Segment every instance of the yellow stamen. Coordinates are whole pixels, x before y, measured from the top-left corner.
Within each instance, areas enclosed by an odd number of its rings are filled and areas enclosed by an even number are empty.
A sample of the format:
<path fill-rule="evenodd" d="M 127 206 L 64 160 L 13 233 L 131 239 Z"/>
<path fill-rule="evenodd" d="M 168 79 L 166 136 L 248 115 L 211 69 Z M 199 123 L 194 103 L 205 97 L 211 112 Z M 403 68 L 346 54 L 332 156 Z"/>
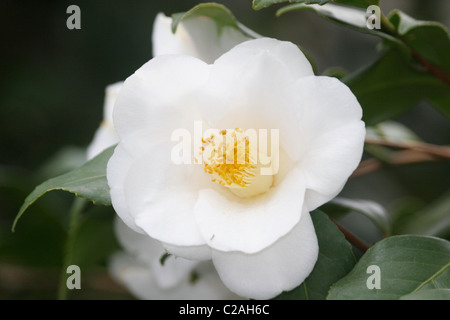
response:
<path fill-rule="evenodd" d="M 249 138 L 244 134 L 244 130 L 237 128 L 233 130 L 221 130 L 219 135 L 213 135 L 208 138 L 202 138 L 202 146 L 204 171 L 214 177 L 212 181 L 229 188 L 232 192 L 241 197 L 247 197 L 266 192 L 271 186 L 273 182 L 273 175 L 260 175 L 260 166 L 255 158 L 255 153 L 251 150 Z"/>

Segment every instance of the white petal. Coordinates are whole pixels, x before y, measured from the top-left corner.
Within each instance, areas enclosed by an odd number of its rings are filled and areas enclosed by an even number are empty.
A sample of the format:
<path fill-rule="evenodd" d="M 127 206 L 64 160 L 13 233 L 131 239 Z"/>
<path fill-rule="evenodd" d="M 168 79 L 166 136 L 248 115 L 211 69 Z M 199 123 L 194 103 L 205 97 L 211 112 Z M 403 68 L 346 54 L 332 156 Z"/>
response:
<path fill-rule="evenodd" d="M 195 101 L 195 92 L 206 82 L 209 75 L 209 66 L 200 60 L 188 56 L 166 55 L 153 58 L 139 69 L 125 81 L 115 105 L 113 114 L 114 126 L 120 138 L 124 138 L 128 134 L 143 129 L 149 129 L 153 131 L 153 141 L 169 140 L 173 131 L 179 128 L 192 127 L 194 120 L 201 120 Z"/>
<path fill-rule="evenodd" d="M 200 95 L 199 102 L 203 114 L 211 126 L 224 129 L 234 128 L 253 129 L 279 130 L 280 143 L 284 150 L 293 160 L 297 160 L 301 146 L 296 142 L 299 130 L 296 116 L 297 110 L 297 102 L 295 98 L 295 89 L 289 86 L 299 78 L 314 75 L 311 66 L 301 51 L 294 44 L 267 38 L 262 38 L 240 44 L 219 58 L 211 68 L 211 76 L 206 87 Z"/>
<path fill-rule="evenodd" d="M 282 41 L 270 38 L 259 38 L 241 43 L 222 56 L 214 63 L 216 67 L 222 70 L 218 72 L 237 73 L 236 78 L 248 71 L 240 67 L 244 66 L 248 66 L 255 58 L 259 59 L 263 58 L 262 62 L 267 61 L 264 59 L 273 59 L 278 61 L 283 73 L 287 72 L 287 76 L 295 79 L 301 77 L 314 75 L 311 65 L 305 56 L 297 46 L 291 42 L 287 41 Z M 289 82 L 289 79 L 284 80 Z"/>
<path fill-rule="evenodd" d="M 146 235 L 141 234 L 134 231 L 123 223 L 120 219 L 115 219 L 115 233 L 117 238 L 124 249 L 135 257 L 140 261 L 151 267 L 155 276 L 156 284 L 163 289 L 168 289 L 174 287 L 180 283 L 198 266 L 199 262 L 197 261 L 191 261 L 184 259 L 178 259 L 172 256 L 167 257 L 164 262 L 164 264 L 161 263 L 161 258 L 166 252 L 160 242 Z"/>
<path fill-rule="evenodd" d="M 214 21 L 208 17 L 197 17 L 189 18 L 179 23 L 176 33 L 174 35 L 171 29 L 172 19 L 159 13 L 156 18 L 153 27 L 152 41 L 153 47 L 153 55 L 156 56 L 166 54 L 186 54 L 200 59 L 208 63 L 212 63 L 221 55 L 239 43 L 250 39 L 237 29 L 230 27 L 225 27 L 219 32 L 218 27 Z"/>
<path fill-rule="evenodd" d="M 237 299 L 221 282 L 215 271 L 203 264 L 198 266 L 199 279 L 193 285 L 190 281 L 190 276 L 184 277 L 178 281 L 176 286 L 168 288 L 161 287 L 157 280 L 157 276 L 151 267 L 128 254 L 122 253 L 117 253 L 111 259 L 109 265 L 109 271 L 112 277 L 117 281 L 123 284 L 132 294 L 141 299 L 156 300 L 195 300 L 199 299 L 204 300 Z M 180 262 L 179 258 L 176 263 Z"/>
<path fill-rule="evenodd" d="M 114 223 L 114 228 L 116 237 L 123 248 L 141 261 L 142 261 L 149 265 L 153 264 L 154 261 L 158 261 L 164 253 L 164 250 L 160 242 L 146 235 L 136 232 L 127 226 L 121 219 L 117 218 Z"/>
<path fill-rule="evenodd" d="M 116 212 L 129 227 L 138 232 L 145 233 L 166 244 L 177 247 L 174 254 L 191 259 L 210 259 L 209 249 L 202 247 L 205 243 L 196 223 L 193 211 L 198 195 L 198 191 L 206 185 L 218 189 L 222 189 L 218 184 L 214 185 L 203 171 L 201 165 L 193 164 L 174 164 L 171 159 L 172 147 L 171 143 L 153 144 L 154 135 L 151 127 L 128 135 L 120 141 L 108 163 L 107 176 L 113 206 Z"/>
<path fill-rule="evenodd" d="M 168 256 L 162 265 L 159 257 L 155 257 L 152 264 L 150 265 L 154 274 L 157 283 L 160 288 L 164 289 L 168 289 L 173 288 L 182 283 L 185 279 L 189 279 L 190 275 L 200 262 L 188 260 L 181 258 L 173 256 Z M 160 251 L 161 255 L 163 254 L 163 251 Z"/>
<path fill-rule="evenodd" d="M 364 122 L 361 121 L 362 111 L 357 99 L 345 85 L 336 79 L 328 77 L 308 77 L 299 80 L 292 85 L 298 98 L 298 111 L 297 118 L 299 122 L 299 128 L 298 143 L 303 147 L 297 167 L 303 172 L 307 191 L 306 192 L 305 203 L 310 211 L 333 198 L 340 192 L 346 181 L 359 164 L 363 151 L 365 132 Z"/>
<path fill-rule="evenodd" d="M 127 173 L 124 183 L 124 191 L 130 213 L 135 219 L 135 223 L 150 236 L 158 240 L 169 244 L 183 246 L 199 246 L 205 244 L 196 223 L 193 210 L 198 194 L 198 189 L 195 184 L 196 172 L 201 173 L 197 165 L 176 165 L 171 160 L 171 146 L 167 144 L 159 144 L 149 148 L 140 158 L 135 158 Z"/>
<path fill-rule="evenodd" d="M 166 251 L 178 257 L 184 258 L 190 260 L 211 260 L 211 251 L 210 247 L 206 245 L 196 246 L 177 246 L 165 243 L 162 244 Z"/>
<path fill-rule="evenodd" d="M 93 140 L 90 144 L 87 149 L 87 159 L 89 160 L 93 158 L 107 148 L 117 143 L 118 141 L 118 137 L 116 133 L 114 128 L 112 119 L 113 109 L 115 103 L 118 95 L 123 84 L 123 82 L 118 82 L 107 86 L 105 90 L 105 94 L 103 116 L 103 120 L 100 126 L 97 130 L 94 136 Z"/>
<path fill-rule="evenodd" d="M 113 111 L 115 103 L 122 87 L 124 82 L 122 81 L 108 85 L 105 90 L 104 111 L 104 121 L 110 125 L 114 124 L 113 123 Z"/>
<path fill-rule="evenodd" d="M 109 147 L 117 143 L 119 139 L 114 129 L 110 126 L 104 123 L 95 131 L 94 137 L 92 141 L 87 148 L 87 160 L 90 160 L 96 156 Z"/>
<path fill-rule="evenodd" d="M 318 243 L 314 228 L 309 213 L 304 209 L 300 222 L 295 226 L 293 230 L 286 235 L 271 246 L 258 253 L 252 254 L 247 254 L 240 252 L 224 252 L 213 249 L 213 262 L 224 284 L 232 291 L 241 296 L 256 299 L 269 299 L 279 294 L 283 291 L 288 291 L 293 289 L 299 285 L 306 279 L 313 269 L 318 257 Z"/>
<path fill-rule="evenodd" d="M 242 251 L 248 253 L 258 252 L 271 245 L 281 237 L 288 233 L 300 220 L 303 205 L 304 187 L 300 172 L 292 169 L 280 183 L 264 194 L 246 199 L 239 198 L 230 192 L 229 195 L 221 194 L 214 190 L 210 189 L 201 190 L 195 208 L 195 214 L 198 225 L 204 238 L 210 247 L 223 251 Z"/>
<path fill-rule="evenodd" d="M 153 135 L 146 130 L 141 130 L 122 140 L 115 149 L 113 154 L 109 160 L 107 166 L 106 174 L 108 183 L 110 190 L 110 194 L 113 208 L 121 219 L 131 228 L 135 231 L 141 233 L 145 233 L 142 229 L 136 225 L 133 215 L 130 213 L 125 193 L 125 183 L 129 169 L 135 161 L 135 159 L 139 159 L 143 154 L 149 150 Z"/>

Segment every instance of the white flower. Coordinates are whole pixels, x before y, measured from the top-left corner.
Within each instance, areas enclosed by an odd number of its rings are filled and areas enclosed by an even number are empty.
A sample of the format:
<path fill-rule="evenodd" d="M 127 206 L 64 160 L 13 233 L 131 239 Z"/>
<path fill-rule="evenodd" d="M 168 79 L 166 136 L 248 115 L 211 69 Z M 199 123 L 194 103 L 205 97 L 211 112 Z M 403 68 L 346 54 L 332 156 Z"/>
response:
<path fill-rule="evenodd" d="M 111 276 L 117 281 L 125 286 L 132 294 L 141 299 L 155 300 L 208 299 L 206 300 L 239 299 L 239 297 L 231 293 L 223 284 L 215 271 L 211 262 L 203 261 L 191 261 L 169 255 L 162 264 L 161 258 L 165 252 L 159 242 L 136 232 L 127 227 L 124 223 L 117 219 L 115 226 L 115 232 L 118 239 L 126 251 L 117 253 L 112 257 L 109 266 Z"/>
<path fill-rule="evenodd" d="M 216 273 L 211 262 L 193 262 L 181 258 L 169 257 L 162 268 L 159 260 L 164 251 L 159 242 L 143 236 L 117 222 L 116 233 L 118 238 L 125 250 L 114 255 L 111 260 L 110 267 L 111 273 L 116 280 L 128 288 L 136 297 L 144 299 L 235 299 L 239 297 L 230 293 L 223 285 Z M 154 23 L 153 36 L 153 55 L 170 54 L 188 54 L 209 61 L 213 61 L 230 48 L 243 41 L 248 40 L 246 36 L 232 28 L 224 28 L 223 32 L 219 34 L 214 21 L 206 17 L 191 18 L 180 23 L 174 35 L 171 30 L 172 19 L 158 13 Z M 107 148 L 117 143 L 119 139 L 115 130 L 112 119 L 114 105 L 124 82 L 117 82 L 106 87 L 105 95 L 103 120 L 87 150 L 87 159 L 90 160 Z M 194 271 L 200 275 L 199 279 L 194 284 L 190 283 L 190 277 Z"/>
<path fill-rule="evenodd" d="M 211 63 L 225 52 L 232 48 L 237 44 L 250 39 L 249 37 L 239 30 L 229 26 L 224 26 L 220 31 L 214 19 L 204 16 L 187 18 L 179 23 L 175 34 L 173 34 L 171 29 L 172 19 L 159 12 L 156 18 L 153 27 L 152 41 L 153 47 L 153 56 L 157 56 L 165 54 L 184 54 L 199 58 L 207 63 Z M 248 33 L 257 36 L 254 32 L 241 26 Z"/>
<path fill-rule="evenodd" d="M 211 65 L 193 57 L 180 55 L 164 55 L 153 58 L 126 80 L 115 106 L 113 121 L 121 141 L 107 165 L 107 176 L 112 202 L 117 213 L 129 227 L 160 241 L 171 254 L 189 259 L 211 259 L 225 285 L 240 296 L 258 299 L 270 298 L 286 290 L 290 290 L 302 283 L 312 270 L 318 255 L 318 244 L 309 212 L 336 196 L 360 161 L 363 148 L 365 130 L 360 105 L 349 89 L 335 78 L 314 76 L 311 66 L 298 47 L 291 43 L 265 38 L 241 43 L 223 55 Z M 208 164 L 175 164 L 171 160 L 173 150 L 172 133 L 181 128 L 192 132 L 195 121 L 201 121 L 206 127 L 222 129 L 234 128 L 279 129 L 279 152 L 270 156 L 273 163 L 279 157 L 279 173 L 270 177 L 270 183 L 253 169 L 250 176 L 245 168 L 232 167 L 234 173 L 215 172 L 213 176 L 205 172 Z M 208 150 L 216 141 L 208 136 L 199 144 Z M 244 176 L 246 183 L 239 185 L 238 176 Z M 229 130 L 241 139 L 240 130 Z"/>
<path fill-rule="evenodd" d="M 87 159 L 89 160 L 93 158 L 107 148 L 117 143 L 118 141 L 118 137 L 114 127 L 112 119 L 113 109 L 116 100 L 122 86 L 124 82 L 118 82 L 107 86 L 105 90 L 105 95 L 103 115 L 103 120 L 100 125 L 100 126 L 96 131 L 94 137 L 92 141 L 87 148 Z"/>

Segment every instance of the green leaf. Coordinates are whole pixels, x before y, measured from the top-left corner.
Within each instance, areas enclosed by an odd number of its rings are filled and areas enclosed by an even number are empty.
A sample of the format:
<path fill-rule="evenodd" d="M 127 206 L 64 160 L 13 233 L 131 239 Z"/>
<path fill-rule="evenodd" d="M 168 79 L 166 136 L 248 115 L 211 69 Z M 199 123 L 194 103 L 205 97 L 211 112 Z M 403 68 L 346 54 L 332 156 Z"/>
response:
<path fill-rule="evenodd" d="M 389 21 L 393 24 L 402 40 L 410 49 L 416 52 L 429 62 L 440 69 L 449 76 L 450 74 L 450 55 L 448 54 L 450 51 L 450 38 L 449 33 L 444 24 L 433 21 L 424 21 L 416 20 L 402 12 L 398 10 L 393 10 L 389 16 Z"/>
<path fill-rule="evenodd" d="M 369 126 L 385 120 L 396 117 L 413 107 L 421 100 L 427 100 L 446 116 L 450 119 L 450 95 L 449 84 L 442 80 L 448 77 L 450 66 L 450 42 L 448 33 L 444 26 L 436 22 L 417 21 L 398 11 L 393 12 L 388 23 L 392 24 L 392 29 L 398 34 L 394 36 L 380 30 L 370 30 L 365 25 L 365 11 L 354 8 L 348 8 L 331 4 L 324 6 L 313 6 L 302 4 L 295 4 L 281 9 L 276 13 L 279 15 L 293 10 L 308 9 L 337 22 L 347 25 L 362 32 L 376 35 L 384 39 L 388 49 L 379 59 L 372 64 L 341 79 L 348 84 L 360 102 L 364 110 L 364 119 Z"/>
<path fill-rule="evenodd" d="M 416 20 L 398 10 L 394 10 L 389 16 L 389 20 L 395 28 L 402 43 L 411 53 L 413 57 L 423 65 L 426 69 L 444 82 L 446 81 L 447 93 L 443 95 L 430 97 L 430 102 L 450 120 L 450 55 L 447 53 L 450 52 L 450 37 L 448 29 L 442 24 L 434 21 L 424 21 Z"/>
<path fill-rule="evenodd" d="M 221 4 L 215 3 L 202 3 L 197 5 L 188 11 L 180 13 L 176 13 L 172 15 L 172 32 L 175 33 L 178 26 L 180 22 L 187 19 L 201 16 L 205 16 L 210 18 L 215 21 L 218 28 L 218 32 L 220 33 L 223 27 L 232 27 L 239 30 L 245 35 L 249 37 L 254 38 L 258 37 L 258 35 L 238 22 L 236 18 L 228 8 Z"/>
<path fill-rule="evenodd" d="M 322 300 L 326 298 L 329 289 L 332 284 L 347 274 L 355 264 L 355 258 L 352 251 L 352 247 L 345 239 L 345 238 L 334 223 L 330 221 L 326 214 L 318 210 L 314 210 L 311 214 L 319 244 L 319 256 L 315 266 L 312 272 L 306 280 L 298 287 L 288 292 L 285 292 L 276 297 L 277 300 Z"/>
<path fill-rule="evenodd" d="M 325 4 L 329 2 L 329 0 L 278 0 L 253 0 L 253 4 L 252 5 L 254 10 L 259 10 L 270 6 L 274 4 L 286 2 L 295 3 L 315 4 L 319 4 L 321 5 Z"/>
<path fill-rule="evenodd" d="M 437 238 L 412 235 L 404 235 L 385 238 L 369 249 L 362 257 L 351 272 L 332 286 L 327 299 L 398 299 L 405 295 L 416 292 L 422 289 L 429 289 L 429 285 L 439 282 L 436 286 L 442 289 L 441 285 L 448 289 L 448 269 L 450 258 L 450 242 Z M 380 268 L 380 289 L 368 289 L 367 284 L 368 279 L 372 274 L 367 272 L 368 266 L 375 265 Z"/>
<path fill-rule="evenodd" d="M 435 289 L 431 290 L 422 290 L 418 292 L 406 295 L 401 297 L 400 300 L 450 300 L 450 289 Z"/>
<path fill-rule="evenodd" d="M 342 79 L 342 81 L 348 85 L 359 101 L 363 109 L 363 119 L 367 125 L 372 125 L 385 120 L 396 117 L 413 107 L 421 100 L 431 100 L 436 98 L 445 99 L 450 98 L 450 91 L 448 86 L 439 79 L 422 70 L 418 70 L 408 63 L 400 51 L 393 48 L 384 53 L 379 59 L 369 66 L 362 69 Z"/>
<path fill-rule="evenodd" d="M 331 4 L 321 6 L 315 5 L 309 5 L 301 3 L 286 6 L 277 10 L 276 15 L 278 17 L 289 12 L 301 10 L 310 10 L 331 21 L 337 23 L 366 34 L 371 34 L 386 40 L 390 43 L 395 43 L 397 48 L 404 52 L 405 56 L 410 57 L 409 49 L 396 37 L 380 29 L 371 29 L 367 27 L 367 20 L 370 15 L 370 10 L 368 14 L 366 9 L 368 5 L 363 7 L 364 9 Z"/>
<path fill-rule="evenodd" d="M 365 216 L 373 222 L 380 230 L 385 235 L 389 235 L 391 232 L 391 222 L 388 214 L 384 208 L 379 204 L 375 202 L 367 200 L 359 199 L 354 199 L 340 198 L 340 197 L 332 200 L 322 207 L 326 212 L 332 212 L 336 211 L 341 214 L 345 213 L 356 212 L 361 214 Z"/>
<path fill-rule="evenodd" d="M 444 238 L 446 237 L 450 237 L 450 216 L 449 212 L 450 204 L 450 192 L 448 192 L 433 203 L 420 210 L 408 215 L 406 220 L 405 217 L 397 222 L 396 220 L 394 226 L 396 233 L 407 234 L 405 233 L 435 236 Z"/>
<path fill-rule="evenodd" d="M 73 193 L 78 197 L 84 198 L 91 201 L 95 204 L 106 205 L 111 205 L 109 190 L 106 178 L 106 165 L 113 152 L 115 145 L 105 150 L 99 155 L 82 166 L 69 172 L 54 178 L 50 179 L 39 185 L 27 196 L 15 219 L 12 229 L 14 231 L 16 224 L 28 207 L 38 199 L 49 191 L 60 190 L 67 191 Z"/>
<path fill-rule="evenodd" d="M 379 0 L 253 0 L 253 10 L 259 10 L 268 7 L 274 4 L 285 2 L 293 3 L 316 4 L 322 5 L 330 2 L 334 2 L 344 4 L 350 6 L 354 6 L 362 8 L 366 8 L 371 5 L 378 5 Z"/>
<path fill-rule="evenodd" d="M 340 3 L 345 5 L 358 7 L 362 8 L 366 8 L 371 5 L 379 5 L 379 0 L 333 0 L 333 2 Z"/>
<path fill-rule="evenodd" d="M 416 289 L 414 292 L 418 292 L 423 290 L 436 289 L 450 289 L 450 262 L 449 262 L 442 268 L 437 272 L 434 274 Z"/>
<path fill-rule="evenodd" d="M 400 299 L 403 300 L 409 300 L 420 299 L 424 300 L 435 299 L 450 299 L 450 263 L 449 263 L 440 270 L 434 274 L 426 281 L 420 286 L 410 294 L 402 296 Z"/>

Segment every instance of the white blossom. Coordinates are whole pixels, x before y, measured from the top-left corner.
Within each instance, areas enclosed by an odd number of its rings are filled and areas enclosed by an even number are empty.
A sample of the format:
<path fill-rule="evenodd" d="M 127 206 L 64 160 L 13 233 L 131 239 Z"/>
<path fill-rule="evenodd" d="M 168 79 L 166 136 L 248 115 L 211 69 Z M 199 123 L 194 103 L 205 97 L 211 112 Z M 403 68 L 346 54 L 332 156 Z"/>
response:
<path fill-rule="evenodd" d="M 127 227 L 124 223 L 117 219 L 115 223 L 115 233 L 120 243 L 125 250 L 114 254 L 110 260 L 109 267 L 111 276 L 118 282 L 122 284 L 134 295 L 139 299 L 154 300 L 191 300 L 204 299 L 208 300 L 239 299 L 241 298 L 231 293 L 223 284 L 217 274 L 211 262 L 207 261 L 192 261 L 172 256 L 167 256 L 163 259 L 165 251 L 159 242 L 136 232 Z"/>
<path fill-rule="evenodd" d="M 315 76 L 308 61 L 298 47 L 291 43 L 267 38 L 261 38 L 240 43 L 210 64 L 188 55 L 163 55 L 153 58 L 126 80 L 114 108 L 113 121 L 120 140 L 107 166 L 107 175 L 113 207 L 124 222 L 132 229 L 160 241 L 167 251 L 177 256 L 195 260 L 212 260 L 222 281 L 230 290 L 243 297 L 265 299 L 294 288 L 303 282 L 313 269 L 318 255 L 318 244 L 309 212 L 336 197 L 361 159 L 366 128 L 361 120 L 362 110 L 356 98 L 346 86 L 335 78 Z M 279 129 L 279 144 L 270 160 L 279 159 L 279 171 L 270 177 L 269 183 L 252 168 L 248 170 L 234 163 L 231 170 L 218 166 L 222 171 L 213 171 L 206 162 L 202 164 L 175 164 L 171 157 L 174 146 L 171 136 L 174 131 L 182 128 L 190 132 L 197 139 L 192 127 L 196 121 L 201 121 L 207 127 L 222 130 L 243 139 L 239 132 L 248 129 Z M 217 142 L 214 137 L 201 137 L 202 148 L 209 148 Z M 241 187 L 241 192 L 230 192 Z"/>

